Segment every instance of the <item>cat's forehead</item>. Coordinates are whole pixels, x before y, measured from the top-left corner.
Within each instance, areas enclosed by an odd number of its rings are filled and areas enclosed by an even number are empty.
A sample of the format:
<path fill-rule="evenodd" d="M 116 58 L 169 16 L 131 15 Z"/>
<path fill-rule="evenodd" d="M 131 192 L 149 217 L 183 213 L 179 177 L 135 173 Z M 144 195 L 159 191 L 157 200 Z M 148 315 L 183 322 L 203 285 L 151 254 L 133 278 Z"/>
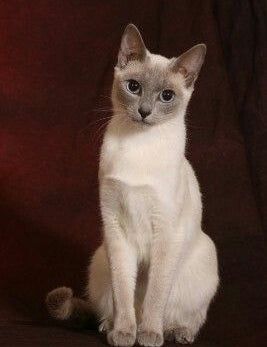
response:
<path fill-rule="evenodd" d="M 147 84 L 154 87 L 155 89 L 163 87 L 174 87 L 179 85 L 182 81 L 177 74 L 173 73 L 170 67 L 170 62 L 171 60 L 159 55 L 149 54 L 143 62 L 135 61 L 129 62 L 125 69 L 117 71 L 118 77 L 122 79 L 135 79 L 142 83 Z"/>

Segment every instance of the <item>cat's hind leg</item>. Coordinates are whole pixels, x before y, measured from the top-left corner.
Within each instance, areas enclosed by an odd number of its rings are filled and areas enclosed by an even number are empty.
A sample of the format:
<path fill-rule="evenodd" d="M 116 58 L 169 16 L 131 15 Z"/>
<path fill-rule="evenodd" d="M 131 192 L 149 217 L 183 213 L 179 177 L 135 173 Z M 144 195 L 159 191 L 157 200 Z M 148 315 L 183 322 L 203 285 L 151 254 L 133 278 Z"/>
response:
<path fill-rule="evenodd" d="M 100 323 L 99 328 L 99 332 L 104 333 L 108 333 L 112 329 L 113 325 L 113 299 L 112 294 L 111 279 L 109 269 L 108 262 L 105 250 L 102 244 L 96 251 L 92 258 L 91 262 L 89 266 L 89 278 L 87 290 L 87 295 L 89 299 L 90 305 L 93 311 L 96 315 Z"/>
<path fill-rule="evenodd" d="M 210 238 L 202 232 L 201 233 L 198 240 L 190 252 L 188 257 L 181 266 L 174 281 L 167 303 L 165 310 L 164 321 L 164 335 L 166 340 L 172 340 L 182 344 L 191 343 L 194 341 L 200 329 L 205 322 L 209 305 L 216 292 L 219 281 L 217 267 L 217 258 L 215 246 Z"/>
<path fill-rule="evenodd" d="M 164 340 L 169 341 L 176 342 L 182 344 L 189 344 L 193 343 L 201 327 L 205 322 L 207 309 L 205 308 L 197 312 L 182 316 L 181 314 L 177 317 L 178 319 L 170 324 L 169 326 L 165 328 L 164 335 Z"/>

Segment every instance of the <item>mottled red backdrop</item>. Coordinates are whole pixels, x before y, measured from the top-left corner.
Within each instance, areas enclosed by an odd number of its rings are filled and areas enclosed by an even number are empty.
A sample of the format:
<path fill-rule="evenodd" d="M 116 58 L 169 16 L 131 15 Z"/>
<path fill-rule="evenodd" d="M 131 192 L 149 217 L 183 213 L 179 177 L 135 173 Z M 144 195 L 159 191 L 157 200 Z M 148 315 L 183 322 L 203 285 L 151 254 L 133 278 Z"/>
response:
<path fill-rule="evenodd" d="M 43 302 L 46 291 L 63 284 L 73 287 L 77 294 L 81 294 L 86 277 L 86 267 L 90 256 L 101 240 L 97 174 L 101 140 L 104 130 L 102 118 L 110 115 L 109 93 L 120 37 L 126 24 L 133 21 L 140 29 L 149 49 L 169 57 L 176 56 L 196 43 L 205 42 L 208 48 L 207 58 L 199 79 L 187 117 L 188 129 L 188 143 L 187 154 L 195 169 L 202 188 L 204 207 L 203 229 L 215 240 L 218 247 L 221 278 L 221 289 L 211 309 L 208 323 L 195 346 L 261 346 L 266 335 L 266 266 L 263 234 L 266 226 L 267 146 L 266 121 L 266 2 L 249 0 L 232 1 L 192 0 L 116 1 L 40 0 L 30 1 L 0 1 L 0 274 L 0 346 L 80 346 L 104 343 L 93 330 L 87 332 L 68 330 L 48 321 Z"/>

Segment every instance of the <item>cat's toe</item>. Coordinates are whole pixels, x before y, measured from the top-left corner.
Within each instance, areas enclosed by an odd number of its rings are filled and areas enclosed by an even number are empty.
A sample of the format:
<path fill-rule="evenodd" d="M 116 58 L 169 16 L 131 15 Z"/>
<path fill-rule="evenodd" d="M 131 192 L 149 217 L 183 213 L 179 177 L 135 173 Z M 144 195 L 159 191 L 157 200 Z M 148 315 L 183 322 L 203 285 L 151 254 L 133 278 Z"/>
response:
<path fill-rule="evenodd" d="M 184 344 L 191 344 L 193 343 L 195 339 L 195 335 L 190 329 L 183 327 L 182 327 L 174 330 L 174 338 L 177 343 Z"/>
<path fill-rule="evenodd" d="M 138 332 L 138 338 L 137 336 L 138 342 L 141 346 L 152 347 L 157 347 L 162 346 L 163 342 L 164 342 L 162 334 L 158 332 L 142 330 Z"/>
<path fill-rule="evenodd" d="M 169 330 L 165 330 L 164 333 L 164 340 L 167 341 L 171 342 L 175 340 L 175 336 L 174 329 L 167 329 Z"/>
<path fill-rule="evenodd" d="M 115 346 L 120 346 L 124 347 L 133 346 L 135 342 L 136 336 L 135 332 L 133 331 L 121 330 L 117 329 L 113 329 L 108 333 L 107 338 L 109 344 Z"/>
<path fill-rule="evenodd" d="M 104 334 L 108 333 L 111 329 L 111 324 L 109 320 L 107 319 L 106 319 L 102 321 L 99 326 L 98 329 L 99 332 Z"/>

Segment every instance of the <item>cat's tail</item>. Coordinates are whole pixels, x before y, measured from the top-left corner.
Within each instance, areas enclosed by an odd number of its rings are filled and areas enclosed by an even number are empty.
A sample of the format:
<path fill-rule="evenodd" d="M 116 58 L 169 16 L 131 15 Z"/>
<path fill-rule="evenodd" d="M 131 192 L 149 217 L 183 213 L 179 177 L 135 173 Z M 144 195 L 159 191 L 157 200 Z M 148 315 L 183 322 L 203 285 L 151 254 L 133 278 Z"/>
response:
<path fill-rule="evenodd" d="M 88 302 L 79 298 L 73 297 L 73 292 L 71 288 L 64 287 L 60 287 L 53 290 L 47 294 L 45 302 L 48 310 L 51 316 L 56 319 L 60 320 L 64 320 L 73 319 L 77 318 L 90 316 L 91 311 Z"/>

